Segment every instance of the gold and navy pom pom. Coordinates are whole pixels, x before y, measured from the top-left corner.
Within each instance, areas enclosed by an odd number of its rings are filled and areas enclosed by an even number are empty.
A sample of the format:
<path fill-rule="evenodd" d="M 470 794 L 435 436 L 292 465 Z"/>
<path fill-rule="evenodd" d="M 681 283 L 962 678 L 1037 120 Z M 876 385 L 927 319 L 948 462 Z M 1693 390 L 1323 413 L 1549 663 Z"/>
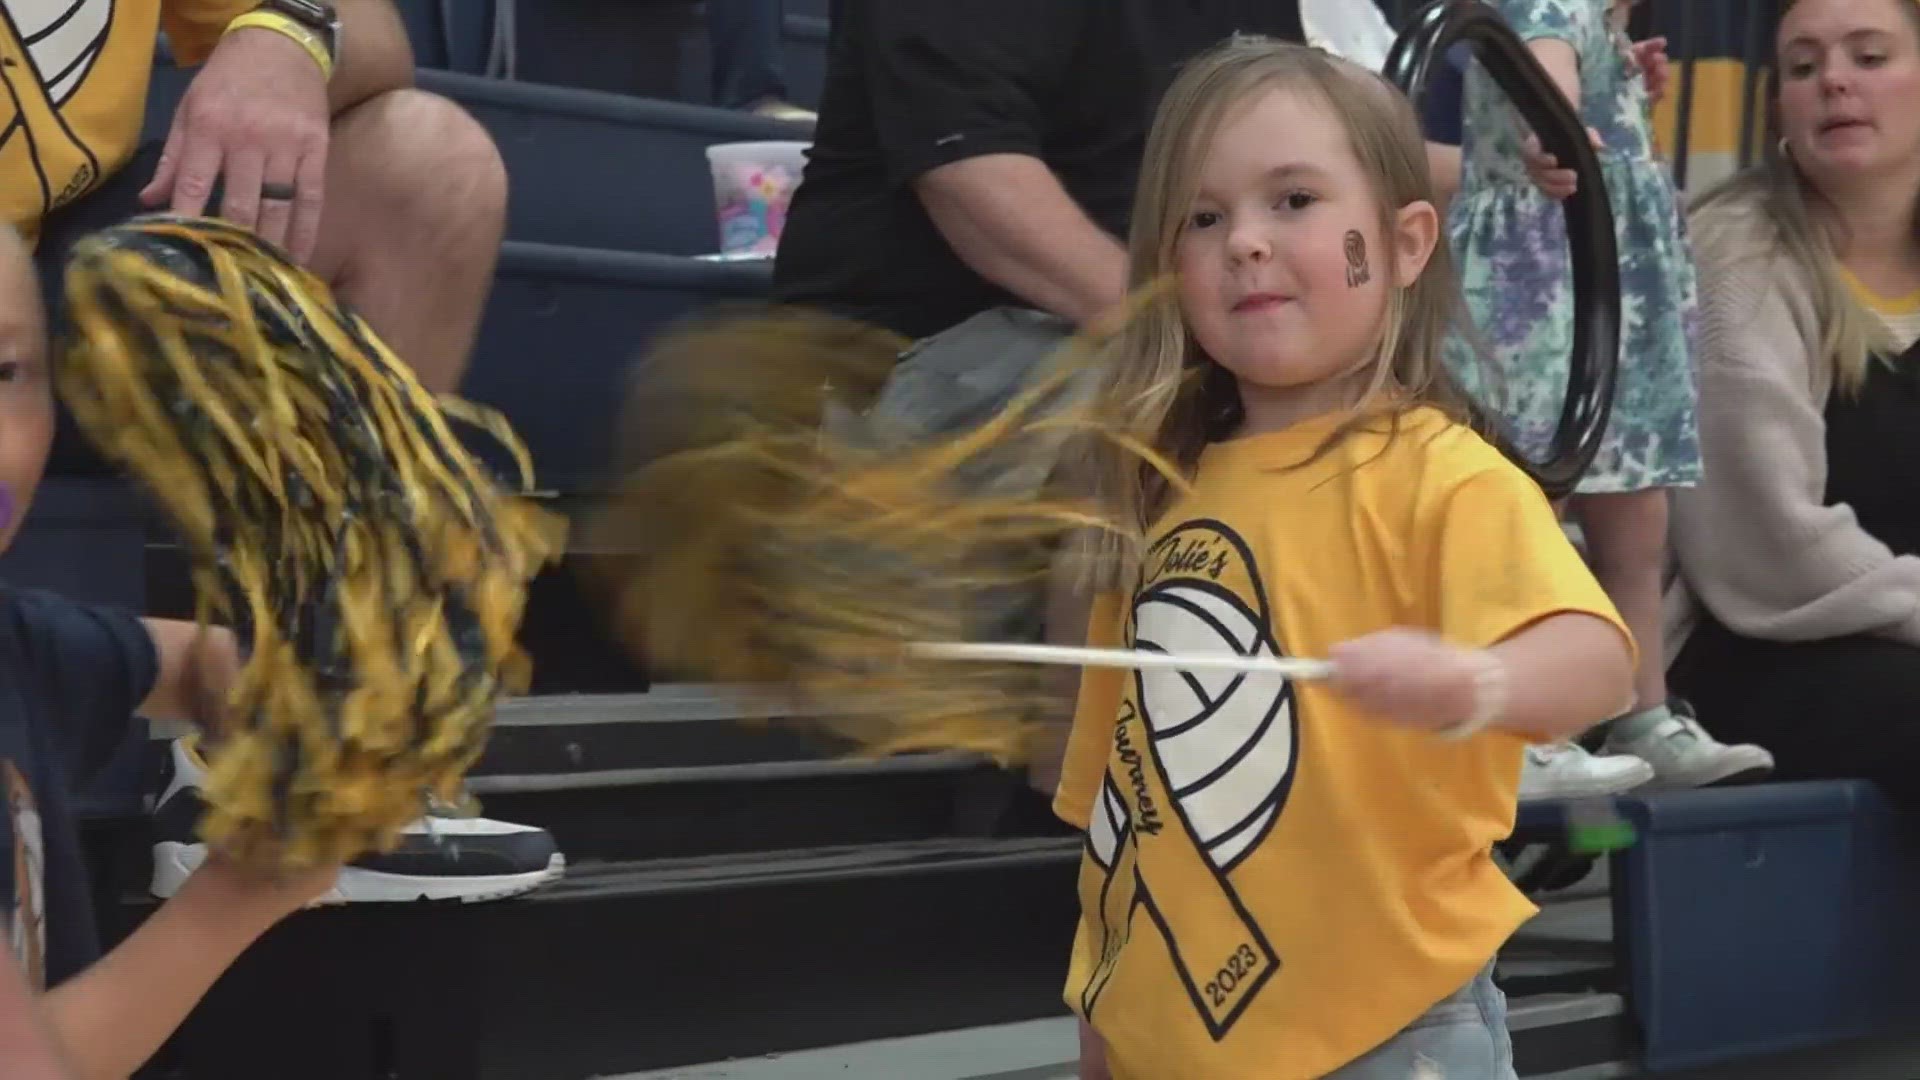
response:
<path fill-rule="evenodd" d="M 561 520 L 529 502 L 532 465 L 502 418 L 459 402 L 435 401 L 361 320 L 337 304 L 326 286 L 251 233 L 215 220 L 149 216 L 97 234 L 77 245 L 65 272 L 72 334 L 57 371 L 60 391 L 91 440 L 150 487 L 189 550 L 201 621 L 234 626 L 247 656 L 226 703 L 228 734 L 210 764 L 204 837 L 239 860 L 264 867 L 321 865 L 391 846 L 432 794 L 450 800 L 482 749 L 497 696 L 525 686 L 527 661 L 514 642 L 528 581 L 562 546 Z M 487 472 L 456 436 L 456 422 L 493 438 L 517 463 L 516 494 Z"/>
<path fill-rule="evenodd" d="M 1037 753 L 1042 726 L 1062 710 L 1058 674 L 1018 663 L 953 663 L 917 656 L 913 643 L 997 640 L 1040 621 L 1050 566 L 1065 542 L 1086 530 L 1139 530 L 1103 514 L 1087 494 L 1031 478 L 1007 481 L 1038 461 L 1046 471 L 1084 442 L 1104 440 L 1155 461 L 1101 406 L 1096 341 L 1091 334 L 1070 340 L 1026 374 L 1008 405 L 982 420 L 954 430 L 902 430 L 901 417 L 873 407 L 906 344 L 890 334 L 813 312 L 720 313 L 669 333 L 643 358 L 625 427 L 631 433 L 615 497 L 586 528 L 582 546 L 593 551 L 594 590 L 609 599 L 617 629 L 663 677 L 775 686 L 797 696 L 811 724 L 869 754 L 961 749 L 1016 763 Z"/>

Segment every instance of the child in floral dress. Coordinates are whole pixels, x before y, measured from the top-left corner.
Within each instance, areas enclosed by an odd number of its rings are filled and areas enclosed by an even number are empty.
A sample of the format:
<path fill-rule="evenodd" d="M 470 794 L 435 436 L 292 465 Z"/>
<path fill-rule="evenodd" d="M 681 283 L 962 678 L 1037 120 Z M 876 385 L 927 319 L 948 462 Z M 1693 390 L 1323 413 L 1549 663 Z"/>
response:
<path fill-rule="evenodd" d="M 1771 770 L 1771 755 L 1759 747 L 1722 745 L 1667 700 L 1660 633 L 1668 489 L 1696 484 L 1701 471 L 1691 339 L 1697 306 L 1696 278 L 1674 186 L 1653 145 L 1650 100 L 1641 62 L 1624 29 L 1631 0 L 1492 0 L 1590 127 L 1616 226 L 1623 304 L 1618 385 L 1608 433 L 1572 504 L 1598 577 L 1642 644 L 1634 710 L 1607 725 L 1607 758 L 1593 758 L 1573 744 L 1534 747 L 1528 757 L 1521 797 L 1577 797 L 1612 793 L 1652 780 L 1667 786 L 1694 786 L 1756 777 Z M 1450 210 L 1450 233 L 1469 307 L 1499 375 L 1491 387 L 1471 363 L 1456 364 L 1457 374 L 1509 423 L 1512 435 L 1531 456 L 1544 454 L 1564 405 L 1575 318 L 1567 238 L 1560 204 L 1528 174 L 1553 167 L 1491 76 L 1476 64 L 1468 76 L 1462 188 Z"/>

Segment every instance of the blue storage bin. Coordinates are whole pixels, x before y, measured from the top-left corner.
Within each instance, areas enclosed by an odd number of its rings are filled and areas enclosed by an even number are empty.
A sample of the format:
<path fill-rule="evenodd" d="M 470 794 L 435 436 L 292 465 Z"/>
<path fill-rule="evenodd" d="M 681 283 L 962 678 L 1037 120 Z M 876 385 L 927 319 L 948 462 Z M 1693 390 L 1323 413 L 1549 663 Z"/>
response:
<path fill-rule="evenodd" d="M 573 492 L 595 489 L 606 474 L 630 368 L 654 333 L 683 317 L 715 303 L 765 298 L 772 284 L 770 263 L 723 263 L 676 257 L 510 242 L 506 244 L 463 395 L 504 411 L 532 450 L 542 486 Z"/>
<path fill-rule="evenodd" d="M 1917 1019 L 1914 972 L 1920 956 L 1920 881 L 1914 817 L 1890 811 L 1873 786 L 1862 782 L 1816 782 L 1624 796 L 1619 802 L 1639 832 L 1639 844 L 1615 857 L 1615 937 L 1626 961 L 1629 1004 L 1643 1031 L 1646 1067 L 1656 1073 L 1871 1035 Z"/>

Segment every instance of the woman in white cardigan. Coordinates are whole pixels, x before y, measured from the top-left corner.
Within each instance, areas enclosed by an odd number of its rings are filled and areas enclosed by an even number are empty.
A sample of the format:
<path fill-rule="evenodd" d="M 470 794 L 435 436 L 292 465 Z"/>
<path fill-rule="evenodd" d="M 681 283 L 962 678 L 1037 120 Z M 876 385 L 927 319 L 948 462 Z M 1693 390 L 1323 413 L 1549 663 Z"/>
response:
<path fill-rule="evenodd" d="M 1765 163 L 1703 198 L 1692 217 L 1703 295 L 1699 413 L 1707 479 L 1698 489 L 1676 494 L 1671 527 L 1679 574 L 1669 595 L 1670 680 L 1724 739 L 1759 743 L 1773 750 L 1781 778 L 1865 777 L 1904 802 L 1920 805 L 1920 346 L 1920 3 L 1915 0 L 1795 0 L 1785 14 L 1778 37 L 1780 143 Z"/>

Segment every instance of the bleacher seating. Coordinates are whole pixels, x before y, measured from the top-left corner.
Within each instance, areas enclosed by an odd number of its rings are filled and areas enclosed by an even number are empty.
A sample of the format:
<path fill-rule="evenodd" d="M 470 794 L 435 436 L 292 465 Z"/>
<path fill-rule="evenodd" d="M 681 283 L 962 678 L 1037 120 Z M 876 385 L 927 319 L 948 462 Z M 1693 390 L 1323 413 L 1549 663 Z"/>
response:
<path fill-rule="evenodd" d="M 807 138 L 804 127 L 747 114 L 601 92 L 504 82 L 442 72 L 422 71 L 419 85 L 457 100 L 485 124 L 499 145 L 512 179 L 508 230 L 510 240 L 686 256 L 711 253 L 718 248 L 712 181 L 704 149 L 716 143 Z"/>

